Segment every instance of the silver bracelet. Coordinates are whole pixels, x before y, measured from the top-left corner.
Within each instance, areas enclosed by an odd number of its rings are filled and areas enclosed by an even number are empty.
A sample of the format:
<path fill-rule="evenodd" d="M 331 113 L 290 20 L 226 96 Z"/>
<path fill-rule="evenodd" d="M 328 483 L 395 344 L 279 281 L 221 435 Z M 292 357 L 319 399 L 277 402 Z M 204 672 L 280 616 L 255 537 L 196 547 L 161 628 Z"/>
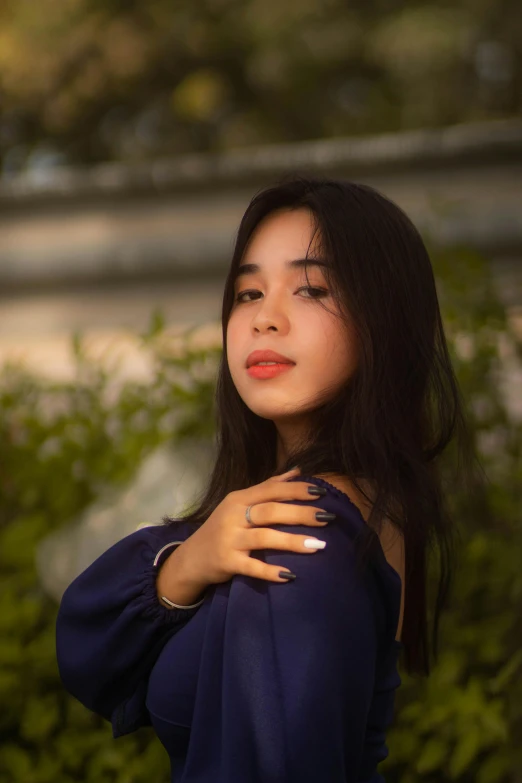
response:
<path fill-rule="evenodd" d="M 194 604 L 186 606 L 179 605 L 171 601 L 165 596 L 160 596 L 160 600 L 167 604 L 169 608 L 188 609 L 196 608 L 201 605 L 205 601 L 205 597 L 198 602 Z M 163 552 L 167 548 L 172 546 L 176 546 L 185 542 L 181 541 L 175 541 L 167 544 L 160 549 L 155 558 L 153 563 L 153 567 L 156 567 L 160 557 Z"/>

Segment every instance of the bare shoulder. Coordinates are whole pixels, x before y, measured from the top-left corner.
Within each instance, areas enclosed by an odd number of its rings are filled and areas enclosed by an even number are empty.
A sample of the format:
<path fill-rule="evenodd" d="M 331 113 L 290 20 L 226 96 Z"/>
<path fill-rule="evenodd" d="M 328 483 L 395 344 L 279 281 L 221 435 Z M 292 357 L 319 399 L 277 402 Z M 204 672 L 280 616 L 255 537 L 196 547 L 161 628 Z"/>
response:
<path fill-rule="evenodd" d="M 388 562 L 401 577 L 402 587 L 401 607 L 396 639 L 400 640 L 402 629 L 404 607 L 405 575 L 405 555 L 404 538 L 401 530 L 386 517 L 383 523 L 379 537 L 383 551 Z M 371 504 L 353 485 L 347 477 L 336 474 L 317 474 L 318 477 L 322 478 L 346 494 L 359 509 L 364 520 L 367 521 L 371 511 Z M 371 486 L 363 481 L 361 483 L 366 493 L 372 498 Z"/>
<path fill-rule="evenodd" d="M 359 509 L 365 521 L 367 521 L 371 511 L 371 505 L 366 499 L 354 486 L 348 477 L 337 474 L 322 473 L 324 474 L 316 474 L 317 477 L 323 479 L 338 489 L 346 494 Z M 368 495 L 372 497 L 371 488 L 367 482 L 360 482 Z"/>

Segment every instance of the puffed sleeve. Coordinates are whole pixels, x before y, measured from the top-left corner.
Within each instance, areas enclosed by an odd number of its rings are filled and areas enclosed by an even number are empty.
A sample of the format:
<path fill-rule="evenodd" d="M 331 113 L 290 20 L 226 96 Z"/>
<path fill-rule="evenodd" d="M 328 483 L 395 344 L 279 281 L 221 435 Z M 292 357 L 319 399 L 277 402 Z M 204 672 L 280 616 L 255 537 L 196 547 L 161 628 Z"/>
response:
<path fill-rule="evenodd" d="M 356 573 L 355 538 L 365 524 L 357 509 L 329 490 L 327 495 L 314 501 L 282 501 L 322 508 L 337 514 L 337 519 L 325 527 L 272 525 L 276 529 L 326 540 L 326 548 L 313 554 L 260 549 L 251 556 L 295 572 L 297 579 L 285 585 L 235 574 L 230 585 L 219 585 L 211 604 L 203 648 L 190 739 L 184 773 L 191 783 L 224 783 L 233 779 L 255 783 L 318 783 L 359 783 L 361 766 L 375 771 L 374 747 L 365 746 L 368 720 L 380 726 L 380 717 L 372 712 L 384 661 L 390 662 L 400 605 L 400 577 L 386 562 L 381 548 L 380 577 L 371 565 L 360 575 Z M 325 486 L 318 478 L 298 477 L 319 485 Z"/>
<path fill-rule="evenodd" d="M 186 540 L 191 531 L 184 522 L 172 526 L 160 525 L 141 528 L 117 542 L 101 555 L 68 586 L 61 599 L 56 622 L 56 650 L 59 673 L 65 688 L 86 707 L 112 722 L 114 737 L 128 733 L 143 725 L 150 725 L 150 717 L 145 707 L 145 695 L 148 676 L 163 646 L 199 609 L 169 609 L 161 604 L 156 594 L 156 578 L 160 567 L 173 548 L 167 548 L 154 565 L 157 554 L 169 542 Z"/>

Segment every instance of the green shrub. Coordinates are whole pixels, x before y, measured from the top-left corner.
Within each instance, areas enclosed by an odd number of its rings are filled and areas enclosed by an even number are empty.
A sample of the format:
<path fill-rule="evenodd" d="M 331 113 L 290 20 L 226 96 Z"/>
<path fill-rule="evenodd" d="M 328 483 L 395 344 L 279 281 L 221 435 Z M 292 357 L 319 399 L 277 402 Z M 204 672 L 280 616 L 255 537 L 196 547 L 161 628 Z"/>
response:
<path fill-rule="evenodd" d="M 55 640 L 56 604 L 39 586 L 35 562 L 35 547 L 44 536 L 66 524 L 90 504 L 106 486 L 118 486 L 130 481 L 144 457 L 159 445 L 173 439 L 212 437 L 213 376 L 220 350 L 187 350 L 184 358 L 176 358 L 160 347 L 164 324 L 160 313 L 153 315 L 148 333 L 141 336 L 143 350 L 149 353 L 155 367 L 151 383 L 123 382 L 114 401 L 113 375 L 105 367 L 88 359 L 80 335 L 73 336 L 77 378 L 69 383 L 57 383 L 31 377 L 21 366 L 7 365 L 0 382 L 0 573 L 2 584 L 0 600 L 0 783 L 132 782 L 169 779 L 168 756 L 149 728 L 113 741 L 110 724 L 85 709 L 62 688 L 56 663 Z M 175 424 L 171 411 L 183 411 Z"/>

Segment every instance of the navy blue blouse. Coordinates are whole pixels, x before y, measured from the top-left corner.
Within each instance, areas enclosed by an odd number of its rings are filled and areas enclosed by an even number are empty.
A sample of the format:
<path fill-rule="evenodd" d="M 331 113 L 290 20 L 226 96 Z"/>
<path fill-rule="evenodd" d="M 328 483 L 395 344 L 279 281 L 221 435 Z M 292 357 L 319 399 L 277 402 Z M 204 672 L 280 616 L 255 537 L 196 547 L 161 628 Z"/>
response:
<path fill-rule="evenodd" d="M 319 477 L 296 476 L 288 480 L 309 482 L 327 488 L 327 494 L 312 501 L 290 500 L 282 502 L 319 507 L 338 514 L 336 520 L 323 528 L 278 524 L 271 528 L 326 539 L 326 548 L 310 554 L 271 549 L 254 550 L 251 556 L 297 573 L 297 579 L 284 584 L 238 575 L 207 590 L 203 604 L 193 609 L 166 609 L 156 595 L 156 573 L 173 549 L 168 548 L 155 567 L 155 556 L 168 541 L 184 540 L 195 530 L 186 523 L 141 528 L 113 545 L 70 584 L 62 597 L 56 625 L 57 660 L 64 687 L 86 707 L 111 721 L 115 738 L 151 724 L 171 759 L 171 783 L 385 783 L 376 766 L 388 756 L 385 733 L 393 718 L 395 691 L 402 682 L 396 666 L 403 644 L 395 639 L 400 610 L 401 577 L 387 561 L 381 545 L 361 578 L 356 578 L 354 537 L 367 528 L 362 515 L 346 494 Z"/>

